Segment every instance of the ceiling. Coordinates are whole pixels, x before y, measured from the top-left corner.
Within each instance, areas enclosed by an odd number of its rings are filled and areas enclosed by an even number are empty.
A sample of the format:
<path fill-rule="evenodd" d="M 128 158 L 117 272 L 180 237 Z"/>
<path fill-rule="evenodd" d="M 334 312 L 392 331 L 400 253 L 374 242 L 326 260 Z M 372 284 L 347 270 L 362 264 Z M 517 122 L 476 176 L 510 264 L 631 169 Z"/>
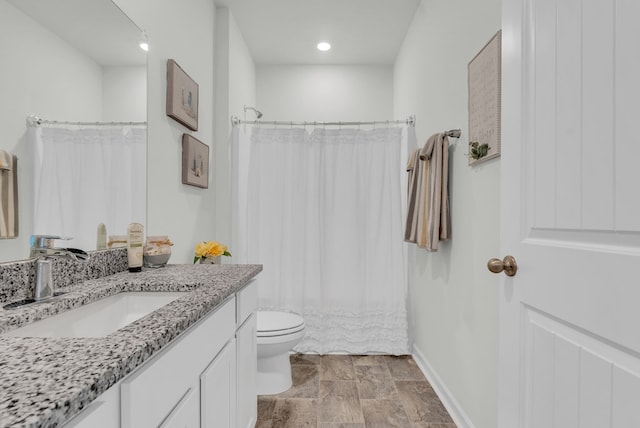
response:
<path fill-rule="evenodd" d="M 393 63 L 421 0 L 215 0 L 216 4 L 230 9 L 256 64 L 389 64 Z M 126 16 L 109 0 L 9 0 L 14 5 L 75 46 L 92 57 L 101 65 L 144 64 L 147 58 L 136 45 L 141 33 Z M 332 50 L 320 53 L 315 47 L 320 40 L 332 43 Z"/>
<path fill-rule="evenodd" d="M 419 4 L 421 0 L 216 0 L 216 5 L 229 7 L 256 64 L 393 64 Z M 328 41 L 333 46 L 329 52 L 320 52 L 315 47 L 319 41 Z"/>
<path fill-rule="evenodd" d="M 146 54 L 137 46 L 142 33 L 128 17 L 110 0 L 8 0 L 16 7 L 46 28 L 103 66 L 142 65 L 146 64 Z"/>

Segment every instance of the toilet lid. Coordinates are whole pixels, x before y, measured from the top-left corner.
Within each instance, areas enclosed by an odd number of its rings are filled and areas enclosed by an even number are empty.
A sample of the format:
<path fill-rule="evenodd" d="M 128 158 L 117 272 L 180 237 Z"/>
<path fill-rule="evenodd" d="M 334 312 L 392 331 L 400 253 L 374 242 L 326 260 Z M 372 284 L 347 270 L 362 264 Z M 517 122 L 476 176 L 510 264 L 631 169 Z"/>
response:
<path fill-rule="evenodd" d="M 297 332 L 304 328 L 304 322 L 303 318 L 296 314 L 292 313 L 269 311 L 257 311 L 257 336 L 270 336 L 287 334 Z"/>

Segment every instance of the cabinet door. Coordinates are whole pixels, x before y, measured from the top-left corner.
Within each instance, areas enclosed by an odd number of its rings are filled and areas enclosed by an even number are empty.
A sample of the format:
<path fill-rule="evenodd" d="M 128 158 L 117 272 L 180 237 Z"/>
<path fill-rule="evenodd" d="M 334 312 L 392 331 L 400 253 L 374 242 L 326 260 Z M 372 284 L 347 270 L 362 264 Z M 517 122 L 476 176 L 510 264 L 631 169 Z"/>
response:
<path fill-rule="evenodd" d="M 215 358 L 207 368 L 200 376 L 201 408 L 201 427 L 206 428 L 236 428 L 236 342 L 233 338 Z"/>
<path fill-rule="evenodd" d="M 257 388 L 256 384 L 257 372 L 257 336 L 256 332 L 257 324 L 257 317 L 254 312 L 236 332 L 237 352 L 237 426 L 240 428 L 250 428 L 255 426 L 257 419 Z"/>
<path fill-rule="evenodd" d="M 157 355 L 122 382 L 121 392 L 122 428 L 156 428 L 176 406 L 187 391 L 191 388 L 199 395 L 198 387 L 200 375 L 215 357 L 234 336 L 235 326 L 235 303 L 233 299 L 228 302 L 184 333 Z M 195 414 L 198 418 L 199 412 L 196 408 Z"/>
<path fill-rule="evenodd" d="M 162 423 L 159 428 L 198 428 L 199 421 L 198 418 L 198 394 L 196 389 L 190 388 L 181 399 L 176 406 Z"/>

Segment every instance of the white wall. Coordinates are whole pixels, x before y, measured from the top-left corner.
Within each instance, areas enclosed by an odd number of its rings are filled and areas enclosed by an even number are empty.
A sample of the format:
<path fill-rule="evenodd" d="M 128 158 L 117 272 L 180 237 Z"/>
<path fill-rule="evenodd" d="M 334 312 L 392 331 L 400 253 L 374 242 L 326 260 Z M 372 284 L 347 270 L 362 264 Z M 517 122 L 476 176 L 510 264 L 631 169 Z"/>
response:
<path fill-rule="evenodd" d="M 264 113 L 263 120 L 302 121 L 364 121 L 393 119 L 393 70 L 391 66 L 374 66 L 302 65 L 259 65 L 257 69 L 257 108 Z M 256 119 L 252 112 L 247 112 L 247 120 Z"/>
<path fill-rule="evenodd" d="M 256 101 L 256 68 L 248 48 L 240 31 L 236 24 L 232 14 L 230 14 L 229 37 L 229 79 L 228 83 L 229 95 L 228 106 L 230 115 L 242 116 L 244 105 L 254 106 Z M 229 117 L 226 117 L 227 123 L 229 123 Z"/>
<path fill-rule="evenodd" d="M 32 171 L 31 158 L 25 138 L 27 115 L 34 114 L 49 119 L 75 121 L 100 121 L 102 111 L 102 70 L 96 63 L 84 56 L 10 4 L 3 0 L 0 3 L 0 54 L 2 61 L 0 80 L 0 149 L 9 151 L 18 157 L 19 212 L 20 216 L 19 235 L 17 239 L 0 240 L 0 262 L 27 258 L 29 254 L 29 236 L 32 231 Z"/>
<path fill-rule="evenodd" d="M 420 145 L 433 133 L 453 128 L 462 128 L 462 138 L 453 142 L 450 176 L 450 189 L 452 217 L 452 240 L 441 245 L 437 254 L 416 249 L 412 295 L 416 356 L 429 366 L 442 383 L 442 389 L 459 412 L 463 422 L 481 428 L 496 427 L 497 397 L 498 309 L 498 278 L 487 271 L 486 263 L 489 258 L 498 256 L 500 159 L 496 159 L 472 168 L 467 165 L 467 64 L 501 26 L 501 0 L 422 0 L 396 61 L 394 71 L 394 113 L 398 118 L 415 112 L 417 119 L 416 129 Z"/>
<path fill-rule="evenodd" d="M 103 72 L 102 91 L 103 95 L 102 116 L 102 121 L 107 122 L 142 122 L 146 121 L 147 96 L 147 71 L 146 66 L 119 66 L 117 67 L 104 67 Z"/>
<path fill-rule="evenodd" d="M 226 8 L 217 8 L 216 13 L 216 147 L 215 161 L 216 215 L 216 225 L 215 238 L 227 245 L 231 245 L 232 220 L 231 200 L 232 173 L 231 150 L 231 142 L 230 138 L 231 126 L 230 117 L 234 115 L 243 118 L 243 105 L 255 106 L 256 90 L 256 69 L 248 48 L 231 12 Z M 233 255 L 233 247 L 229 250 Z"/>
<path fill-rule="evenodd" d="M 150 235 L 168 235 L 175 244 L 172 251 L 171 263 L 190 263 L 193 259 L 193 248 L 197 242 L 215 238 L 215 210 L 213 174 L 209 175 L 209 189 L 204 189 L 181 184 L 182 134 L 188 133 L 210 146 L 210 161 L 213 157 L 215 140 L 213 128 L 214 108 L 214 40 L 215 6 L 211 0 L 188 0 L 177 2 L 170 0 L 115 0 L 119 7 L 147 32 L 150 44 L 148 55 L 148 182 L 147 210 L 148 218 L 145 232 Z M 190 131 L 166 115 L 166 63 L 172 57 L 199 85 L 199 131 Z"/>

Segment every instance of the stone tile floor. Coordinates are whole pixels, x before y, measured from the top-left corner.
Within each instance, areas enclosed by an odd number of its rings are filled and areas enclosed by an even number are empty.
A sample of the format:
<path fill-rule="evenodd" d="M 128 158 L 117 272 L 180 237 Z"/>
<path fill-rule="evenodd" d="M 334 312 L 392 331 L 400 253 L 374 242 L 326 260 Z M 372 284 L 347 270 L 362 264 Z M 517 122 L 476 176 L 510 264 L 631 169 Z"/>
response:
<path fill-rule="evenodd" d="M 392 356 L 380 355 L 368 356 L 292 354 L 291 358 L 293 385 L 288 391 L 277 395 L 258 396 L 258 421 L 255 428 L 299 428 L 306 427 L 331 428 L 456 428 L 455 424 L 411 356 Z"/>

